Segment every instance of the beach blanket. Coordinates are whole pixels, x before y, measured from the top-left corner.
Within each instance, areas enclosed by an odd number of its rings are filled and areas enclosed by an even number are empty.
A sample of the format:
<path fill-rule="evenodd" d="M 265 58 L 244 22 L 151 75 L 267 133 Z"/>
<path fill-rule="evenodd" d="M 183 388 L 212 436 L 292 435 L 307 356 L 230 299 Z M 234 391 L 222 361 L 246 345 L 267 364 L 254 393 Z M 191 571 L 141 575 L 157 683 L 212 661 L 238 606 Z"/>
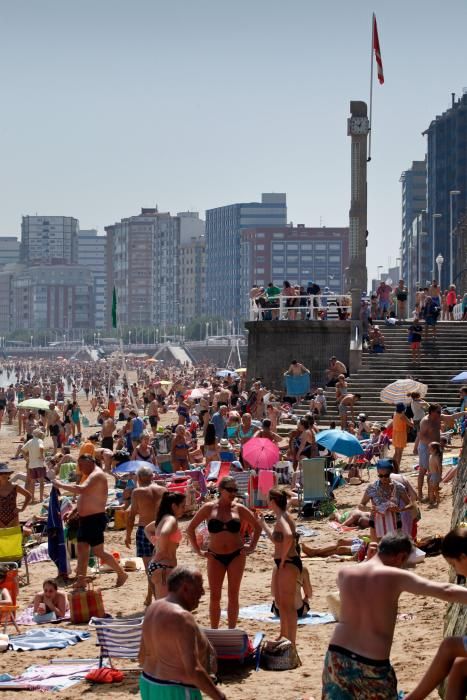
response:
<path fill-rule="evenodd" d="M 301 537 L 314 537 L 318 535 L 318 531 L 314 530 L 303 525 L 298 525 L 296 528 L 296 534 L 300 536 Z"/>
<path fill-rule="evenodd" d="M 34 619 L 33 613 L 34 607 L 31 605 L 24 610 L 16 616 L 16 621 L 18 625 L 29 626 L 34 626 L 38 624 Z M 60 618 L 55 620 L 54 622 L 58 622 L 62 620 L 66 620 L 70 619 L 70 614 L 68 609 L 64 618 Z"/>
<path fill-rule="evenodd" d="M 83 680 L 89 671 L 99 666 L 98 659 L 87 661 L 83 663 L 71 663 L 40 665 L 33 665 L 27 668 L 21 675 L 14 677 L 9 674 L 5 674 L 0 677 L 0 690 L 5 690 L 10 689 L 14 690 L 25 689 L 29 690 L 54 691 L 60 691 L 68 688 Z"/>
<path fill-rule="evenodd" d="M 90 632 L 71 629 L 64 629 L 59 627 L 51 628 L 42 628 L 27 631 L 22 634 L 10 636 L 10 646 L 13 651 L 29 651 L 42 650 L 56 648 L 65 648 L 69 646 L 73 646 L 79 642 L 90 637 Z"/>
<path fill-rule="evenodd" d="M 340 533 L 344 532 L 351 531 L 358 529 L 357 527 L 344 526 L 334 520 L 335 521 L 328 521 L 329 526 L 336 531 Z"/>
<path fill-rule="evenodd" d="M 48 542 L 44 542 L 33 548 L 27 555 L 27 559 L 28 565 L 34 564 L 40 562 L 46 561 L 50 561 L 51 559 L 48 553 Z"/>
<path fill-rule="evenodd" d="M 239 618 L 243 619 L 263 621 L 264 622 L 279 622 L 280 618 L 275 615 L 270 611 L 271 605 L 269 602 L 264 604 L 260 604 L 252 605 L 240 608 L 239 613 Z M 329 613 L 318 613 L 310 611 L 305 617 L 298 619 L 298 625 L 317 625 L 335 622 L 335 619 L 333 615 Z M 223 612 L 221 616 L 225 617 L 227 613 Z"/>
<path fill-rule="evenodd" d="M 303 374 L 298 376 L 288 375 L 285 376 L 286 392 L 287 396 L 305 396 L 310 390 L 310 374 Z"/>

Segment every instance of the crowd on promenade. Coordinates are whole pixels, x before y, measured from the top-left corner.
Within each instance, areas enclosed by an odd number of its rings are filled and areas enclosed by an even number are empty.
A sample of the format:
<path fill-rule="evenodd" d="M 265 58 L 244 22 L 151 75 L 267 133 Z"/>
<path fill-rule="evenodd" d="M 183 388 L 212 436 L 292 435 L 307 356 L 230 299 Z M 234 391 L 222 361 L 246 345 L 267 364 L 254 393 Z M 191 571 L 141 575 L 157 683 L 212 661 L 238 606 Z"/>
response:
<path fill-rule="evenodd" d="M 425 286 L 417 286 L 413 299 L 409 300 L 409 291 L 405 282 L 402 278 L 397 285 L 393 285 L 392 280 L 382 280 L 374 292 L 369 295 L 362 295 L 360 320 L 366 324 L 380 320 L 392 322 L 415 319 L 432 321 L 454 321 L 454 310 L 456 306 L 461 306 L 458 320 L 467 321 L 467 292 L 460 294 L 453 283 L 444 291 L 436 279 Z M 337 293 L 326 285 L 322 290 L 319 285 L 311 281 L 305 286 L 292 284 L 284 280 L 282 288 L 271 282 L 265 287 L 253 286 L 250 291 L 250 320 L 349 320 L 351 316 L 351 295 Z"/>
<path fill-rule="evenodd" d="M 247 381 L 244 369 L 219 371 L 211 365 L 169 366 L 151 359 L 127 358 L 125 370 L 117 361 L 100 362 L 32 360 L 3 363 L 2 369 L 10 384 L 0 392 L 0 438 L 17 432 L 21 440 L 9 464 L 0 466 L 0 530 L 18 525 L 20 515 L 34 500 L 37 483 L 41 502 L 51 484 L 72 503 L 64 518 L 76 527 L 78 544 L 76 574 L 65 583 L 77 589 L 86 588 L 91 554 L 115 572 L 116 587 L 127 586 L 128 575 L 105 545 L 109 511 L 109 487 L 113 478 L 126 519 L 125 545 L 134 544 L 147 572 L 146 613 L 142 631 L 140 694 L 144 698 L 225 698 L 229 688 L 214 684 L 209 661 L 212 649 L 192 614 L 204 593 L 202 573 L 179 560 L 178 548 L 185 532 L 194 551 L 207 566 L 210 628 L 220 627 L 222 587 L 227 584 L 227 627 L 237 628 L 246 562 L 255 552 L 261 533 L 271 541 L 271 584 L 274 610 L 281 616 L 278 638 L 267 643 L 263 652 L 288 658 L 292 669 L 299 662 L 298 619 L 308 611 L 313 588 L 305 558 L 349 554 L 356 564 L 338 569 L 337 620 L 324 663 L 322 698 L 398 698 L 397 681 L 389 660 L 399 597 L 403 592 L 467 604 L 466 587 L 421 578 L 407 568 L 423 547 L 423 513 L 439 504 L 439 486 L 456 477 L 456 459 L 443 475 L 443 459 L 454 430 L 465 436 L 467 387 L 461 387 L 458 410 L 451 412 L 414 394 L 395 406 L 393 418 L 384 425 L 357 411 L 361 396 L 353 393 L 345 364 L 333 356 L 323 376 L 323 387 L 313 387 L 298 401 L 284 392 L 273 391 L 259 379 Z M 359 531 L 319 549 L 300 542 L 295 513 L 303 488 L 302 460 L 321 456 L 334 477 L 328 493 L 331 519 L 344 527 L 358 527 Z M 424 699 L 443 678 L 448 678 L 448 699 L 461 697 L 467 676 L 467 641 L 466 637 L 446 639 L 425 675 L 407 697 L 411 700 Z M 467 576 L 467 527 L 456 527 L 444 537 L 439 550 L 461 578 Z M 362 483 L 362 469 L 374 464 L 376 479 L 369 481 L 356 510 L 338 514 L 333 504 L 333 490 L 344 484 Z M 62 618 L 66 601 L 54 582 L 48 579 L 34 600 L 34 614 Z M 346 433 L 362 445 L 366 462 L 321 446 L 320 432 L 325 428 Z M 416 488 L 400 467 L 412 428 L 418 465 Z M 277 455 L 267 469 L 257 470 L 251 449 L 257 443 L 259 451 L 271 448 Z M 284 371 L 285 379 L 311 374 L 303 364 L 294 359 Z M 327 416 L 330 401 L 335 402 L 341 429 Z M 122 467 L 133 460 L 141 464 L 129 473 Z M 180 522 L 189 513 L 191 518 L 184 532 Z M 37 399 L 45 401 L 47 408 L 33 408 Z M 30 408 L 19 405 L 30 400 Z"/>

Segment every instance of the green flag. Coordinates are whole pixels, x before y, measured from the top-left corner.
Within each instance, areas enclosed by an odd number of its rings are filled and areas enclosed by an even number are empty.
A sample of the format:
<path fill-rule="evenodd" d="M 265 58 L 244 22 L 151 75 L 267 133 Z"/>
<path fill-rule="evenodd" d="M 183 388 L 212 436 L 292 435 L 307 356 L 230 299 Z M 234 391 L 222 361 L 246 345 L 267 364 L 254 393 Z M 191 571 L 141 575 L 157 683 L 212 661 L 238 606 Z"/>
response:
<path fill-rule="evenodd" d="M 115 287 L 113 288 L 112 305 L 112 327 L 116 329 L 117 327 L 117 296 Z"/>

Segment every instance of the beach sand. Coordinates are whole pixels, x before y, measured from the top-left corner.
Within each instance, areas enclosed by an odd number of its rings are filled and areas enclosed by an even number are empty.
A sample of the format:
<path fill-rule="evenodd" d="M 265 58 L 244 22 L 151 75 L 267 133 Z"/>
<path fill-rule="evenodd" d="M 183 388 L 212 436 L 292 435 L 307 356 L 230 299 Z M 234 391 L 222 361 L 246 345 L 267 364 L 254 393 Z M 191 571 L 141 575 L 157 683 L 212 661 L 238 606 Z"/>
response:
<path fill-rule="evenodd" d="M 321 694 L 321 675 L 324 656 L 334 625 L 299 626 L 297 644 L 303 665 L 295 670 L 284 672 L 255 671 L 247 666 L 221 675 L 222 689 L 230 700 L 251 700 L 266 697 L 270 700 L 291 700 L 311 696 L 319 698 Z M 435 653 L 442 638 L 443 618 L 447 605 L 442 602 L 404 594 L 400 600 L 399 612 L 407 617 L 397 622 L 391 658 L 398 677 L 400 689 L 410 690 L 421 676 Z M 102 591 L 107 613 L 115 616 L 144 613 L 143 602 L 146 590 L 146 578 L 143 571 L 131 572 L 127 582 L 122 588 L 114 588 L 115 575 L 102 573 L 97 576 L 95 583 Z M 272 566 L 272 545 L 261 536 L 256 552 L 248 559 L 241 590 L 241 605 L 271 602 L 269 589 Z M 0 656 L 0 672 L 20 673 L 33 663 L 46 663 L 51 659 L 96 657 L 95 636 L 93 632 L 91 639 L 64 650 L 51 650 L 43 652 L 6 652 Z M 127 673 L 123 683 L 116 685 L 92 685 L 82 682 L 61 693 L 44 693 L 24 690 L 25 696 L 32 700 L 55 696 L 76 699 L 82 696 L 90 699 L 109 697 L 115 700 L 138 695 L 138 673 Z M 334 589 L 339 566 L 356 566 L 349 562 L 305 561 L 310 572 L 313 587 L 312 610 L 319 612 L 327 612 L 326 594 Z M 443 486 L 441 503 L 439 509 L 429 509 L 423 504 L 419 532 L 422 536 L 442 534 L 449 530 L 451 515 L 451 483 Z M 40 591 L 43 579 L 56 576 L 56 569 L 52 562 L 41 562 L 30 567 L 31 585 L 20 588 L 19 603 L 21 610 L 32 602 L 34 593 Z M 418 574 L 442 582 L 448 580 L 449 568 L 442 556 L 428 559 L 416 568 Z M 302 522 L 319 533 L 316 537 L 302 539 L 312 545 L 330 544 L 339 537 L 326 521 L 307 520 Z M 335 491 L 339 510 L 357 506 L 366 483 L 359 486 L 346 486 Z M 11 458 L 17 446 L 16 428 L 3 427 L 0 434 L 0 461 Z M 124 545 L 124 531 L 108 531 L 105 544 L 110 551 L 118 551 L 122 558 L 135 555 L 134 550 L 127 550 Z M 270 639 L 278 635 L 278 624 L 240 620 L 238 625 L 253 635 L 262 629 Z M 195 564 L 205 573 L 205 561 L 194 554 L 184 538 L 179 550 L 178 563 Z M 199 623 L 208 627 L 208 585 L 205 577 L 206 594 L 195 614 Z M 417 459 L 407 454 L 404 458 L 402 470 L 406 472 Z M 18 692 L 2 691 L 0 698 L 19 698 Z M 93 421 L 87 403 L 80 397 L 81 408 Z M 126 660 L 118 660 L 115 665 L 126 668 L 136 665 Z M 10 461 L 16 470 L 24 471 L 23 461 Z M 37 511 L 38 506 L 26 510 L 26 515 Z M 66 627 L 88 627 L 61 623 Z M 47 437 L 45 446 L 50 446 L 51 440 Z M 371 480 L 375 479 L 375 470 L 371 471 Z M 180 523 L 183 531 L 187 520 Z M 412 451 L 412 445 L 408 445 L 406 452 Z M 94 432 L 89 427 L 84 434 Z M 414 484 L 417 476 L 410 476 Z M 439 697 L 435 692 L 430 698 Z"/>

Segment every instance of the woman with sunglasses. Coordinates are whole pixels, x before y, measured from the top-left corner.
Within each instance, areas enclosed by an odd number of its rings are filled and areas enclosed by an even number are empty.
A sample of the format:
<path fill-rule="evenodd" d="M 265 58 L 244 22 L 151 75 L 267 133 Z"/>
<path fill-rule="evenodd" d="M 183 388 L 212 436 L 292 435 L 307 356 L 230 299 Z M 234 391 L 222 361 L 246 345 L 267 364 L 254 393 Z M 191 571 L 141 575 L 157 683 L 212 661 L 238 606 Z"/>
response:
<path fill-rule="evenodd" d="M 369 522 L 371 539 L 377 542 L 385 535 L 402 529 L 401 513 L 412 509 L 413 505 L 403 485 L 397 481 L 391 479 L 392 463 L 388 460 L 381 460 L 377 465 L 377 472 L 378 480 L 367 487 L 358 508 L 362 510 L 368 510 L 367 505 L 371 500 L 372 517 Z"/>
<path fill-rule="evenodd" d="M 235 480 L 230 475 L 222 478 L 219 484 L 219 497 L 214 501 L 204 504 L 188 525 L 187 534 L 193 548 L 196 553 L 207 558 L 207 570 L 210 592 L 210 604 L 209 608 L 211 628 L 219 628 L 221 610 L 220 605 L 223 582 L 227 573 L 228 587 L 228 602 L 227 615 L 229 628 L 236 628 L 239 608 L 239 592 L 245 566 L 246 556 L 254 551 L 262 528 L 253 515 L 247 508 L 236 501 L 238 490 Z M 207 552 L 201 551 L 196 535 L 196 527 L 206 520 L 209 536 Z M 252 531 L 250 543 L 246 545 L 244 535 L 246 530 Z"/>

